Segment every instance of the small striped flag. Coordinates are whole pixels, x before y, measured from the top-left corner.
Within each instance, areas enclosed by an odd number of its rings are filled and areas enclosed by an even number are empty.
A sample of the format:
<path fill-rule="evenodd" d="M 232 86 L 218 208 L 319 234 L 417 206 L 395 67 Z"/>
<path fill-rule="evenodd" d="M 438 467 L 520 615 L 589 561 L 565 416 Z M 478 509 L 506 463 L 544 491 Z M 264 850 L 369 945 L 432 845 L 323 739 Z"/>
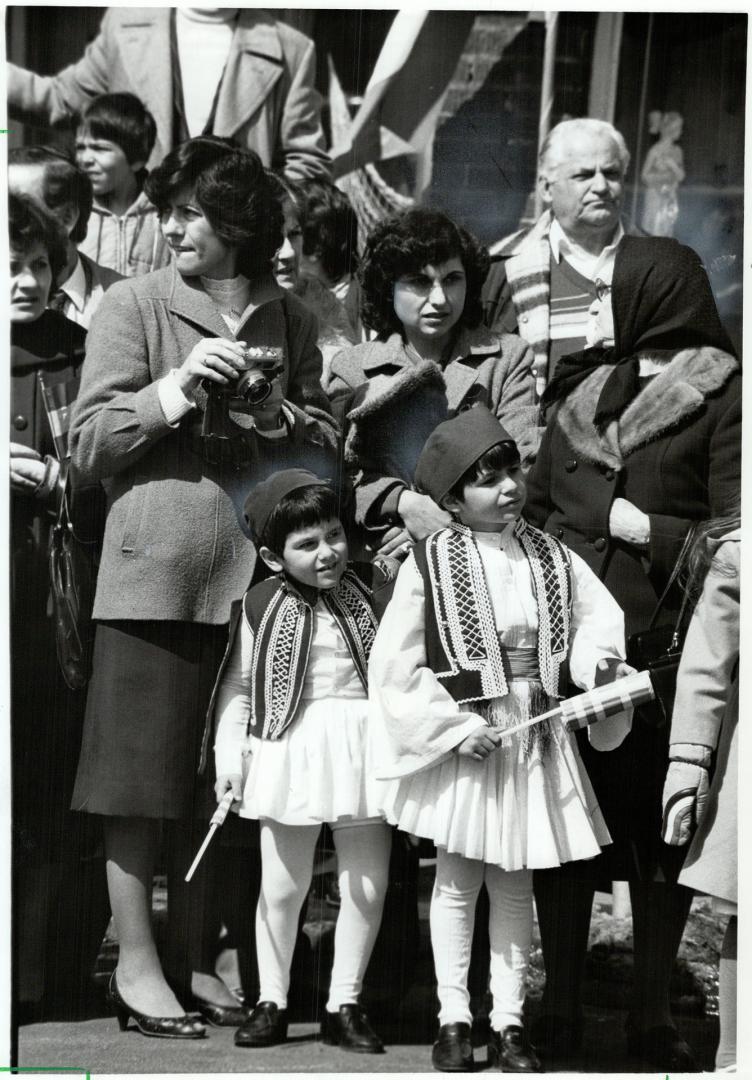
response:
<path fill-rule="evenodd" d="M 47 384 L 42 372 L 38 372 L 38 378 L 46 413 L 51 431 L 58 459 L 63 462 L 70 454 L 68 437 L 72 410 L 79 388 L 79 379 Z"/>
<path fill-rule="evenodd" d="M 648 671 L 641 671 L 563 701 L 559 705 L 562 723 L 571 731 L 576 731 L 607 717 L 651 701 L 655 696 Z"/>
<path fill-rule="evenodd" d="M 542 714 L 525 720 L 500 732 L 504 738 L 547 720 L 560 720 L 569 731 L 576 731 L 607 717 L 638 706 L 654 699 L 655 695 L 648 670 L 624 677 L 561 702 L 554 708 Z"/>

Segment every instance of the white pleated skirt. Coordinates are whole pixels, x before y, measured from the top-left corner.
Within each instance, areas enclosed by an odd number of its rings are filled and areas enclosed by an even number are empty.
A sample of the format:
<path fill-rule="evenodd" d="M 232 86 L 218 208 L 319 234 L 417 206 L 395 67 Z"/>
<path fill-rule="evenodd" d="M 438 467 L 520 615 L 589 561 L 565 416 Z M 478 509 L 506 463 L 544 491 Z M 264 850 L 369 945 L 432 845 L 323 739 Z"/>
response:
<path fill-rule="evenodd" d="M 294 720 L 277 741 L 248 737 L 248 749 L 243 758 L 243 797 L 238 809 L 239 816 L 256 819 L 267 818 L 289 825 L 310 825 L 383 816 L 380 807 L 386 782 L 374 779 L 373 751 L 368 722 L 368 700 L 364 698 L 325 698 L 302 703 Z"/>
<path fill-rule="evenodd" d="M 380 808 L 388 821 L 406 832 L 431 839 L 440 848 L 510 870 L 552 867 L 570 861 L 595 857 L 611 838 L 573 738 L 557 720 L 549 725 L 549 739 L 525 739 L 523 733 L 505 738 L 498 749 L 482 762 L 453 753 L 436 765 L 411 776 L 387 782 Z M 525 681 L 513 681 L 508 696 L 492 701 L 493 726 L 501 729 L 529 715 L 529 684 Z"/>

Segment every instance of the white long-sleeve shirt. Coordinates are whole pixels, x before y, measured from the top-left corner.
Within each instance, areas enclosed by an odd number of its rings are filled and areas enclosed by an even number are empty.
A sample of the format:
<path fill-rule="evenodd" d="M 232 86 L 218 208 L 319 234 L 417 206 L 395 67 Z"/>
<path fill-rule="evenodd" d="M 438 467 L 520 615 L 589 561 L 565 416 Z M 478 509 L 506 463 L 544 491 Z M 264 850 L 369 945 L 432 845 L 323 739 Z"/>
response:
<path fill-rule="evenodd" d="M 408 775 L 435 764 L 485 721 L 467 705 L 457 703 L 427 665 L 425 641 L 425 593 L 423 579 L 412 554 L 400 569 L 391 601 L 382 619 L 371 654 L 369 666 L 369 694 L 374 705 L 373 722 L 381 732 L 382 751 L 377 775 L 386 778 Z M 498 633 L 506 647 L 532 647 L 537 645 L 538 613 L 528 560 L 510 525 L 501 533 L 475 533 Z M 613 597 L 581 558 L 571 551 L 573 600 L 568 664 L 572 681 L 584 690 L 594 687 L 597 662 L 602 658 L 625 658 L 623 613 Z M 628 734 L 632 713 L 616 715 L 588 729 L 594 746 L 600 749 L 612 749 Z"/>
<path fill-rule="evenodd" d="M 217 708 L 218 723 L 215 744 L 215 759 L 217 775 L 241 773 L 242 756 L 249 746 L 247 728 L 251 707 L 250 694 L 253 645 L 253 632 L 243 612 L 218 695 Z M 313 629 L 308 664 L 301 694 L 301 706 L 308 701 L 326 698 L 364 698 L 364 689 L 346 642 L 336 620 L 320 599 L 314 609 Z"/>

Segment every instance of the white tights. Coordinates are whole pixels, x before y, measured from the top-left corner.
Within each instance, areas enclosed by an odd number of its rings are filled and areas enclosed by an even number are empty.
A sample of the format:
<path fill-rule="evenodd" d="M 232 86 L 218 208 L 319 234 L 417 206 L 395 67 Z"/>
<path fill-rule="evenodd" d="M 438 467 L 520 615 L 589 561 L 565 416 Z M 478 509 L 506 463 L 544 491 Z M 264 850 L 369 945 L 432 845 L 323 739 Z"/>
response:
<path fill-rule="evenodd" d="M 333 828 L 341 903 L 334 934 L 334 957 L 327 1011 L 336 1012 L 342 1004 L 358 1003 L 363 979 L 379 928 L 387 884 L 391 837 L 390 828 L 381 821 Z M 271 1001 L 286 1009 L 292 959 L 300 911 L 311 884 L 315 849 L 320 826 L 289 826 L 264 818 L 260 824 L 262 871 L 261 891 L 256 916 L 256 942 L 260 984 L 259 1001 Z"/>
<path fill-rule="evenodd" d="M 500 1031 L 510 1024 L 521 1024 L 533 921 L 532 890 L 532 872 L 528 870 L 510 871 L 437 848 L 436 876 L 430 910 L 431 938 L 440 1004 L 439 1023 L 472 1022 L 467 984 L 477 897 L 484 879 L 490 899 L 489 933 L 491 949 L 490 982 L 493 1004 L 490 1020 L 494 1030 Z"/>

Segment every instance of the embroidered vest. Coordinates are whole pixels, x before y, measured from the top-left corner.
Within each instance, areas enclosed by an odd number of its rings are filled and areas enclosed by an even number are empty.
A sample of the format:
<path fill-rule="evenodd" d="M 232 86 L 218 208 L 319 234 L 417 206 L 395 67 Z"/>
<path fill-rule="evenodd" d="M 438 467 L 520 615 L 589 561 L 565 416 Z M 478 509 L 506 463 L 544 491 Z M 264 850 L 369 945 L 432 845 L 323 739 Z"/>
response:
<path fill-rule="evenodd" d="M 470 529 L 455 523 L 451 527 L 432 534 L 413 548 L 416 562 L 425 584 L 426 604 L 426 644 L 428 665 L 457 702 L 486 700 L 506 695 L 509 688 L 481 557 Z M 520 520 L 514 532 L 529 562 L 538 610 L 538 660 L 541 682 L 548 696 L 561 697 L 569 644 L 572 591 L 570 563 L 566 549 L 558 540 Z"/>
<path fill-rule="evenodd" d="M 345 572 L 336 589 L 321 594 L 297 589 L 284 579 L 272 578 L 249 590 L 244 599 L 244 611 L 254 635 L 250 687 L 251 709 L 248 732 L 260 738 L 278 739 L 293 720 L 300 701 L 308 663 L 313 632 L 314 608 L 319 597 L 333 616 L 344 638 L 363 686 L 367 689 L 367 664 L 378 623 L 372 604 L 373 589 L 360 574 L 368 575 L 368 567 L 359 565 L 357 572 L 351 564 Z"/>

